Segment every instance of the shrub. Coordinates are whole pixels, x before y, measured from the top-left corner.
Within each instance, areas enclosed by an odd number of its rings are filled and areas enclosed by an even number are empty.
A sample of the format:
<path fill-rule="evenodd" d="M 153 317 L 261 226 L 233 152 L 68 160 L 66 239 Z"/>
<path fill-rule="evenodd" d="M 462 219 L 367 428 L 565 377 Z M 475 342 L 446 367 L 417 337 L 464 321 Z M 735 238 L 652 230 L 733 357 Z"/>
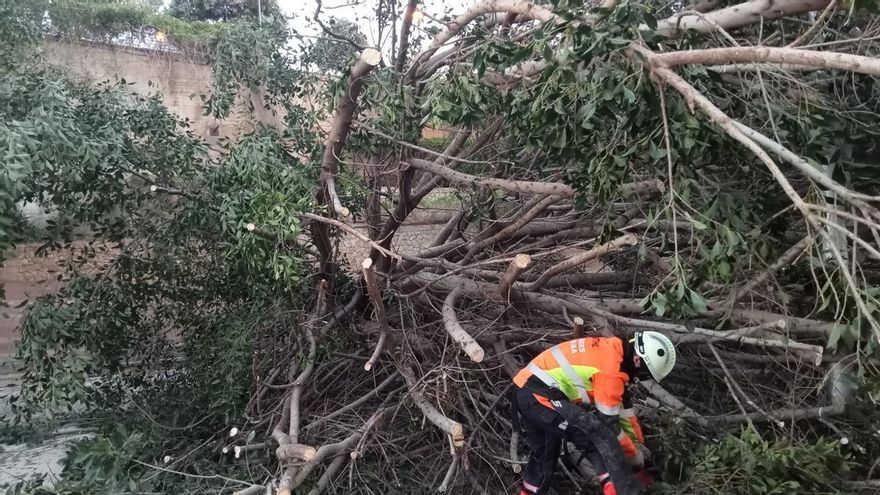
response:
<path fill-rule="evenodd" d="M 771 442 L 763 438 L 753 425 L 744 428 L 739 435 L 728 434 L 718 443 L 701 447 L 692 460 L 692 466 L 684 482 L 673 485 L 661 485 L 657 492 L 662 494 L 685 493 L 701 494 L 758 495 L 836 494 L 842 493 L 837 482 L 851 469 L 852 463 L 848 456 L 841 453 L 838 442 L 819 438 L 816 442 L 781 440 Z"/>

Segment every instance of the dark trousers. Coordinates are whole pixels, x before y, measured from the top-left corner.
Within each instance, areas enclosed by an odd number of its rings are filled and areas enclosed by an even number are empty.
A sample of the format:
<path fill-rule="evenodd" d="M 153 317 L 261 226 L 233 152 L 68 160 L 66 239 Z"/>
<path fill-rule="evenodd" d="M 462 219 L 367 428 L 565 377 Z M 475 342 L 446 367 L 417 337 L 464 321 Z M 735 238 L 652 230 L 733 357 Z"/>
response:
<path fill-rule="evenodd" d="M 530 454 L 523 478 L 525 483 L 539 488 L 537 493 L 542 495 L 548 493 L 552 480 L 552 475 L 564 441 L 571 442 L 591 462 L 599 474 L 605 472 L 605 462 L 587 432 L 571 425 L 571 419 L 581 414 L 589 414 L 584 408 L 567 401 L 559 401 L 557 409 L 551 409 L 539 403 L 534 396 L 534 392 L 528 389 L 518 389 L 514 399 L 531 447 Z"/>

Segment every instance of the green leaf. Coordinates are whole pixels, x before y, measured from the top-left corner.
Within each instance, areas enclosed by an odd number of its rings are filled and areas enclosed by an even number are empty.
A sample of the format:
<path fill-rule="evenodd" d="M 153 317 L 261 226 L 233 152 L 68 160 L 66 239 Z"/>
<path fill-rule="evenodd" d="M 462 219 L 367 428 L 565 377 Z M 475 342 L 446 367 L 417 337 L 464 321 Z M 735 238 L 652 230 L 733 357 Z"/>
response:
<path fill-rule="evenodd" d="M 707 305 L 705 299 L 698 293 L 690 289 L 690 293 L 689 295 L 692 306 L 698 315 L 707 312 Z"/>
<path fill-rule="evenodd" d="M 828 337 L 826 347 L 832 351 L 836 350 L 839 341 L 847 327 L 847 325 L 839 324 L 834 324 Z"/>
<path fill-rule="evenodd" d="M 683 145 L 686 151 L 690 151 L 694 146 L 696 142 L 690 135 L 686 135 L 684 138 Z"/>

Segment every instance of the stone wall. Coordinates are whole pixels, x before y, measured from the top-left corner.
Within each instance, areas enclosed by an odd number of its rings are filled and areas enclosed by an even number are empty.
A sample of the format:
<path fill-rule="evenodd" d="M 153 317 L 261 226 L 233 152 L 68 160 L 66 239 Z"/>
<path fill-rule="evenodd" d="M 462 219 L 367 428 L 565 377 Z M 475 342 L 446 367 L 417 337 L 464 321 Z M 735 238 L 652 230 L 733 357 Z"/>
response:
<path fill-rule="evenodd" d="M 68 249 L 40 250 L 40 244 L 26 244 L 17 246 L 13 251 L 7 254 L 8 258 L 0 267 L 0 282 L 6 294 L 6 305 L 0 307 L 0 360 L 11 352 L 16 336 L 15 331 L 22 317 L 27 302 L 46 294 L 57 292 L 68 279 L 66 269 L 69 263 L 82 254 L 87 247 L 91 245 L 96 257 L 86 260 L 82 267 L 88 272 L 95 272 L 105 267 L 111 257 L 111 247 L 104 243 L 81 239 L 73 242 Z"/>
<path fill-rule="evenodd" d="M 209 94 L 213 79 L 212 69 L 197 56 L 168 53 L 152 50 L 84 42 L 46 40 L 43 45 L 43 57 L 46 63 L 66 69 L 75 75 L 95 83 L 125 80 L 136 93 L 143 94 L 161 93 L 165 105 L 178 116 L 189 120 L 195 134 L 212 144 L 218 144 L 220 137 L 234 139 L 243 133 L 252 130 L 256 121 L 275 127 L 280 127 L 284 116 L 279 108 L 274 115 L 262 102 L 262 93 L 243 88 L 229 118 L 220 120 L 204 115 L 200 94 Z M 253 105 L 253 113 L 248 109 L 249 105 Z"/>

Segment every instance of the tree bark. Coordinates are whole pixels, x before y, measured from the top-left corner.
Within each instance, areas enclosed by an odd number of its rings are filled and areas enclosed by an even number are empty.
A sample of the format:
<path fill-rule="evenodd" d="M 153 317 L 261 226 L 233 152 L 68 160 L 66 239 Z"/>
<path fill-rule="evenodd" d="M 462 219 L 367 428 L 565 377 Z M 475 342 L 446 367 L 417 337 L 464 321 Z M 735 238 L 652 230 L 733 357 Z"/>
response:
<path fill-rule="evenodd" d="M 395 71 L 399 73 L 403 71 L 403 68 L 406 62 L 406 54 L 409 47 L 410 31 L 412 24 L 412 19 L 420 0 L 409 0 L 400 31 L 400 44 L 394 62 Z"/>

